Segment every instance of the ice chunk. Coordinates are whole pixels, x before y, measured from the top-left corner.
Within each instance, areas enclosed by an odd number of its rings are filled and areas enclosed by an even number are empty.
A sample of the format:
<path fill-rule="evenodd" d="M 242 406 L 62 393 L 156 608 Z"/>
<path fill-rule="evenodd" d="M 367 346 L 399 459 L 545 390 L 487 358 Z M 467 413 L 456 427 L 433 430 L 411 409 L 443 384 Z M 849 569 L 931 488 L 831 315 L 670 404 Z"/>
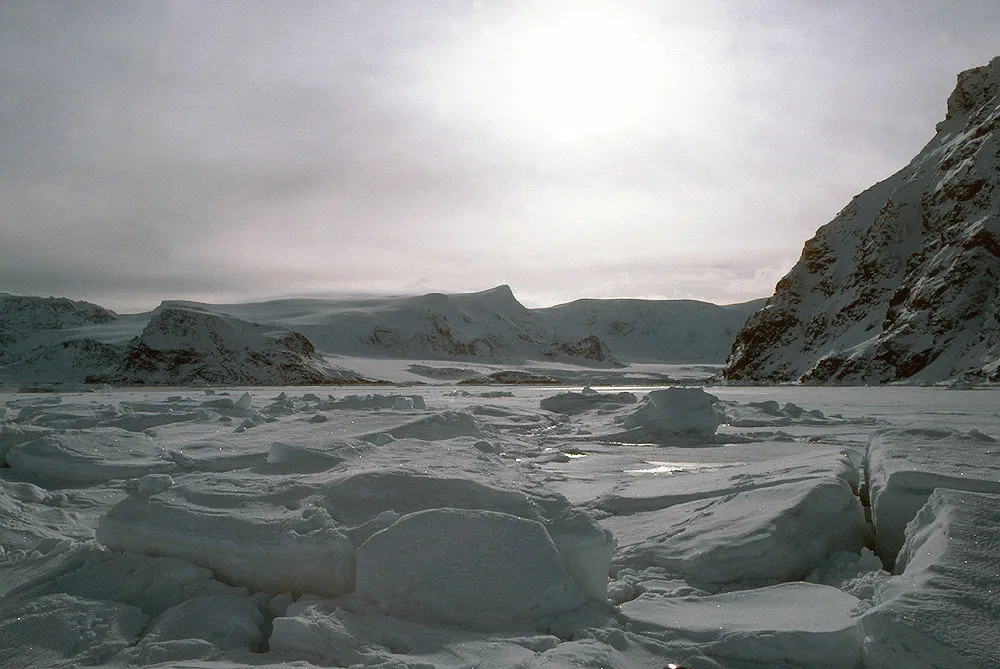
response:
<path fill-rule="evenodd" d="M 372 611 L 347 611 L 339 605 L 340 601 L 310 600 L 293 603 L 285 616 L 275 618 L 269 644 L 270 649 L 296 657 L 317 658 L 323 666 L 436 668 L 463 669 L 504 669 L 516 667 L 591 667 L 611 665 L 545 663 L 546 652 L 561 646 L 559 638 L 546 634 L 487 633 L 446 626 L 430 626 L 385 616 Z"/>
<path fill-rule="evenodd" d="M 716 398 L 700 388 L 673 387 L 649 392 L 640 402 L 638 408 L 624 417 L 623 426 L 629 432 L 617 436 L 623 439 L 639 441 L 665 442 L 710 440 L 718 428 L 720 421 L 714 406 Z"/>
<path fill-rule="evenodd" d="M 557 413 L 575 414 L 598 408 L 619 408 L 625 405 L 637 403 L 637 397 L 631 392 L 607 393 L 600 393 L 587 387 L 581 392 L 577 393 L 573 392 L 563 393 L 548 397 L 541 400 L 540 407 L 545 410 Z"/>
<path fill-rule="evenodd" d="M 252 406 L 252 395 L 248 392 L 244 392 L 240 397 L 234 404 L 234 408 L 237 410 L 246 412 L 251 410 Z"/>
<path fill-rule="evenodd" d="M 491 460 L 477 460 L 455 471 L 432 475 L 397 469 L 353 472 L 323 488 L 323 502 L 339 520 L 356 528 L 348 533 L 358 545 L 383 526 L 373 520 L 387 512 L 406 514 L 433 508 L 458 508 L 497 511 L 540 522 L 545 526 L 563 559 L 567 571 L 584 593 L 597 600 L 606 599 L 607 575 L 615 545 L 613 534 L 601 528 L 583 511 L 574 507 L 563 497 L 546 490 L 513 485 L 503 465 Z M 452 465 L 460 465 L 465 452 L 452 451 Z M 412 447 L 412 442 L 394 442 L 404 450 Z"/>
<path fill-rule="evenodd" d="M 25 425 L 18 425 L 0 424 L 0 467 L 7 465 L 6 456 L 10 449 L 17 444 L 37 439 L 53 433 L 52 429 L 38 427 Z"/>
<path fill-rule="evenodd" d="M 997 557 L 1000 552 L 1000 495 L 938 488 L 906 527 L 904 544 L 899 552 L 896 568 L 903 573 L 891 578 L 877 593 L 876 600 L 880 602 L 863 616 L 865 666 L 874 669 L 913 667 L 985 668 L 1000 666 L 1000 638 L 997 633 L 1000 616 L 1000 574 L 997 567 Z"/>
<path fill-rule="evenodd" d="M 729 666 L 760 666 L 805 667 L 817 669 L 857 669 L 861 663 L 862 635 L 852 613 L 858 602 L 857 598 L 831 587 L 798 582 L 705 597 L 660 597 L 644 595 L 621 606 L 621 611 L 634 632 L 668 640 L 690 638 L 707 655 Z"/>
<path fill-rule="evenodd" d="M 276 471 L 281 470 L 303 472 L 316 472 L 330 469 L 345 461 L 346 457 L 345 453 L 354 455 L 359 447 L 347 442 L 340 444 L 326 444 L 319 446 L 310 444 L 288 443 L 281 441 L 275 441 L 270 444 L 267 460 L 268 465 L 273 465 L 272 469 Z"/>
<path fill-rule="evenodd" d="M 319 404 L 320 410 L 339 409 L 368 409 L 421 410 L 426 409 L 426 404 L 422 395 L 392 395 L 370 394 L 368 395 L 349 395 L 340 400 L 331 399 Z"/>
<path fill-rule="evenodd" d="M 117 504 L 101 519 L 97 532 L 97 539 L 106 546 L 122 550 L 181 558 L 212 569 L 221 580 L 273 593 L 290 592 L 339 595 L 352 590 L 354 578 L 354 547 L 323 509 L 307 505 L 299 509 L 306 489 L 289 486 L 267 492 L 255 489 L 255 482 L 237 477 L 206 479 L 195 476 L 176 482 L 167 492 L 150 496 L 132 495 Z"/>
<path fill-rule="evenodd" d="M 859 552 L 865 539 L 865 523 L 860 503 L 844 480 L 830 477 L 807 480 L 672 506 L 663 510 L 606 519 L 600 522 L 615 534 L 621 546 L 613 561 L 616 566 L 637 569 L 657 567 L 683 578 L 692 585 L 710 591 L 716 591 L 725 586 L 750 586 L 802 579 L 830 553 L 839 550 Z"/>
<path fill-rule="evenodd" d="M 137 488 L 137 493 L 146 496 L 162 492 L 170 488 L 173 484 L 173 478 L 167 474 L 147 474 L 140 479 Z"/>
<path fill-rule="evenodd" d="M 104 482 L 112 479 L 135 478 L 152 473 L 165 473 L 175 470 L 176 464 L 162 458 L 165 450 L 147 435 L 114 428 L 102 428 L 84 432 L 66 432 L 50 435 L 31 441 L 14 444 L 6 456 L 11 469 L 37 478 L 78 484 Z"/>
<path fill-rule="evenodd" d="M 394 617 L 456 625 L 476 629 L 495 629 L 549 619 L 584 605 L 585 598 L 567 573 L 557 548 L 542 523 L 503 513 L 478 510 L 439 508 L 408 514 L 385 529 L 373 534 L 357 551 L 357 594 Z"/>
<path fill-rule="evenodd" d="M 60 492 L 49 492 L 38 486 L 25 482 L 12 482 L 0 480 L 0 550 L 1 557 L 4 550 L 32 550 L 41 542 L 57 541 L 64 538 L 88 539 L 93 537 L 93 529 L 81 522 L 79 514 L 70 509 L 62 508 L 66 502 L 66 495 Z"/>
<path fill-rule="evenodd" d="M 389 430 L 385 430 L 392 438 L 397 439 L 411 438 L 429 441 L 436 441 L 455 438 L 464 436 L 482 438 L 484 435 L 474 416 L 469 413 L 456 411 L 446 411 L 417 418 L 397 425 Z M 378 437 L 382 431 L 362 436 L 370 440 Z"/>
<path fill-rule="evenodd" d="M 636 475 L 618 485 L 611 491 L 595 499 L 589 506 L 600 511 L 616 514 L 626 514 L 665 508 L 676 504 L 737 493 L 756 488 L 763 488 L 797 481 L 834 476 L 845 481 L 856 493 L 860 483 L 860 474 L 848 456 L 842 453 L 818 452 L 813 451 L 780 458 L 751 463 L 720 463 L 713 467 L 681 470 L 669 473 Z"/>
<path fill-rule="evenodd" d="M 184 560 L 127 553 L 94 550 L 89 552 L 75 551 L 76 559 L 47 574 L 47 578 L 37 578 L 35 583 L 22 586 L 16 596 L 20 598 L 36 597 L 60 592 L 84 599 L 105 599 L 137 607 L 149 616 L 157 616 L 167 609 L 198 595 L 223 594 L 231 596 L 248 594 L 245 589 L 228 586 L 213 579 L 210 571 Z"/>
<path fill-rule="evenodd" d="M 243 648 L 252 651 L 259 651 L 264 641 L 264 617 L 257 601 L 253 598 L 222 595 L 205 595 L 185 601 L 167 610 L 152 623 L 143 638 L 140 647 L 176 640 L 197 639 L 207 641 L 219 649 Z"/>
<path fill-rule="evenodd" d="M 104 664 L 134 643 L 149 619 L 138 608 L 114 602 L 83 599 L 64 594 L 54 594 L 5 605 L 0 616 L 0 667 L 29 667 L 76 666 Z"/>
<path fill-rule="evenodd" d="M 862 548 L 859 554 L 845 551 L 838 551 L 831 554 L 808 575 L 806 581 L 834 586 L 849 592 L 860 598 L 862 593 L 857 590 L 866 582 L 870 583 L 878 579 L 890 577 L 888 573 L 882 570 L 883 565 L 876 555 L 868 548 Z M 880 575 L 869 577 L 873 572 L 881 572 Z M 872 596 L 872 592 L 867 592 L 867 599 Z"/>
<path fill-rule="evenodd" d="M 876 553 L 891 568 L 903 543 L 905 526 L 924 504 L 934 489 L 940 487 L 1000 494 L 1000 443 L 988 436 L 975 431 L 963 432 L 941 429 L 894 429 L 877 431 L 871 435 L 868 442 L 865 468 L 874 525 L 876 530 Z"/>
<path fill-rule="evenodd" d="M 195 473 L 175 477 L 173 484 L 163 492 L 146 495 L 133 494 L 113 507 L 100 521 L 96 538 L 108 547 L 179 558 L 213 569 L 222 580 L 275 594 L 289 592 L 339 596 L 354 588 L 354 552 L 367 538 L 408 513 L 439 507 L 478 509 L 506 513 L 543 524 L 571 577 L 590 598 L 606 599 L 607 574 L 615 544 L 612 535 L 561 496 L 523 479 L 523 474 L 475 448 L 475 439 L 437 441 L 397 440 L 380 447 L 339 449 L 343 461 L 336 463 L 312 450 L 284 446 L 273 451 L 272 463 L 263 463 L 253 469 L 215 475 Z"/>
<path fill-rule="evenodd" d="M 815 409 L 809 410 L 789 402 L 782 405 L 772 400 L 742 404 L 732 401 L 720 402 L 717 407 L 724 413 L 726 423 L 733 427 L 777 427 L 793 425 L 821 425 L 843 422 L 843 420 L 833 420 L 826 418 L 822 411 Z"/>

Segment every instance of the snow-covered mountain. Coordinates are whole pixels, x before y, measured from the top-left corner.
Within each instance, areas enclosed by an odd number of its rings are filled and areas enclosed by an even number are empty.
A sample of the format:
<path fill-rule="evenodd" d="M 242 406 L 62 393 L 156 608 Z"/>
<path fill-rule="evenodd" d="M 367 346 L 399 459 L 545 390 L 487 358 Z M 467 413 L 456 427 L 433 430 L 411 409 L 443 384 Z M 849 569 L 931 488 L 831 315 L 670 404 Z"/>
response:
<path fill-rule="evenodd" d="M 104 372 L 88 376 L 87 381 L 129 385 L 249 384 L 260 385 L 316 385 L 332 383 L 360 383 L 369 382 L 350 370 L 335 369 L 326 364 L 308 339 L 301 334 L 189 307 L 167 306 L 158 309 L 139 337 L 131 342 L 120 362 Z"/>
<path fill-rule="evenodd" d="M 320 300 L 283 300 L 215 307 L 243 319 L 277 324 L 304 334 L 321 350 L 327 353 L 364 357 L 458 360 L 517 363 L 529 360 L 553 360 L 593 366 L 621 366 L 604 344 L 586 331 L 556 331 L 541 312 L 527 308 L 519 303 L 508 286 L 504 285 L 486 291 L 463 294 L 432 293 L 413 297 L 395 297 L 342 301 Z"/>
<path fill-rule="evenodd" d="M 122 352 L 120 347 L 79 337 L 75 333 L 81 328 L 113 325 L 118 319 L 117 314 L 94 304 L 62 298 L 26 297 L 0 293 L 0 378 L 37 381 L 82 381 L 86 375 L 111 364 L 119 358 Z"/>
<path fill-rule="evenodd" d="M 8 382 L 88 381 L 121 384 L 264 384 L 284 385 L 361 382 L 361 376 L 330 365 L 323 357 L 388 358 L 415 360 L 443 360 L 517 365 L 532 361 L 559 362 L 598 368 L 620 367 L 629 362 L 721 363 L 738 327 L 763 301 L 721 307 L 696 301 L 584 300 L 545 309 L 528 309 L 517 301 L 508 285 L 476 293 L 354 299 L 286 299 L 252 303 L 216 305 L 169 300 L 150 313 L 119 316 L 94 305 L 39 298 L 9 298 L 9 335 L 0 346 L 0 380 Z M 78 307 L 57 318 L 52 312 L 65 302 Z"/>
<path fill-rule="evenodd" d="M 46 298 L 18 296 L 0 292 L 0 362 L 18 351 L 21 344 L 29 342 L 33 343 L 33 337 L 44 331 L 59 330 L 87 325 L 106 323 L 113 321 L 118 317 L 115 313 L 97 305 L 86 302 L 53 297 Z"/>
<path fill-rule="evenodd" d="M 762 306 L 763 300 L 724 306 L 688 300 L 585 299 L 544 309 L 528 309 L 518 302 L 507 285 L 480 292 L 448 295 L 436 293 L 421 296 L 351 300 L 286 299 L 259 303 L 206 306 L 252 321 L 272 323 L 303 333 L 324 353 L 366 357 L 514 362 L 553 360 L 597 367 L 617 366 L 629 362 L 720 362 L 725 359 L 735 335 L 748 316 Z"/>
<path fill-rule="evenodd" d="M 764 299 L 724 306 L 692 300 L 657 300 L 623 299 L 612 300 L 583 299 L 539 311 L 558 333 L 587 331 L 606 344 L 616 357 L 633 362 L 719 362 L 725 359 L 737 333 L 750 315 L 764 305 Z"/>
<path fill-rule="evenodd" d="M 758 382 L 879 383 L 897 381 L 1000 380 L 1000 94 L 1000 57 L 988 65 L 962 72 L 948 101 L 946 118 L 936 126 L 937 134 L 904 169 L 860 194 L 805 244 L 800 260 L 780 282 L 765 307 L 752 316 L 736 339 L 723 376 L 732 381 Z"/>

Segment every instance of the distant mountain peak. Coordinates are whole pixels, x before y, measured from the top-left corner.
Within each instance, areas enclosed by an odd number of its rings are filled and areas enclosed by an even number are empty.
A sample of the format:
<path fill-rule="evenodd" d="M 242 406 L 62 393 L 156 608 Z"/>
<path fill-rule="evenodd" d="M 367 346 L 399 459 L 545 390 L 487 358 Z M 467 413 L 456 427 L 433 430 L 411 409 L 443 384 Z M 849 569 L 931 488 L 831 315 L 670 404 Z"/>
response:
<path fill-rule="evenodd" d="M 424 360 L 456 360 L 519 365 L 530 362 L 554 362 L 598 368 L 618 367 L 625 362 L 719 363 L 723 360 L 735 333 L 757 303 L 721 306 L 689 300 L 585 300 L 546 309 L 527 309 L 517 300 L 508 284 L 477 292 L 400 297 L 332 299 L 296 298 L 219 305 L 167 299 L 149 313 L 115 317 L 93 305 L 93 319 L 46 321 L 52 304 L 39 298 L 0 297 L 0 381 L 86 381 L 122 384 L 289 384 L 355 383 L 363 381 L 359 375 L 331 366 L 335 356 Z"/>

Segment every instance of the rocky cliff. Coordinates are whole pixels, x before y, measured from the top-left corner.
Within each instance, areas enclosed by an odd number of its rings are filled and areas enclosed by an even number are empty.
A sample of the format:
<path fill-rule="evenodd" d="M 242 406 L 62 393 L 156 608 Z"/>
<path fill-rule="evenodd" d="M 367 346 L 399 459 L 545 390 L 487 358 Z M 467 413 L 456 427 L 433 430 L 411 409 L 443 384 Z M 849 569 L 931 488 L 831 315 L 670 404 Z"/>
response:
<path fill-rule="evenodd" d="M 1000 129 L 1000 57 L 985 66 L 962 72 L 948 101 L 946 118 L 936 126 L 937 134 L 904 169 L 860 194 L 806 243 L 799 261 L 777 285 L 774 294 L 737 335 L 723 375 L 729 380 L 747 382 L 881 383 L 907 380 L 925 382 L 952 379 L 1000 381 Z"/>

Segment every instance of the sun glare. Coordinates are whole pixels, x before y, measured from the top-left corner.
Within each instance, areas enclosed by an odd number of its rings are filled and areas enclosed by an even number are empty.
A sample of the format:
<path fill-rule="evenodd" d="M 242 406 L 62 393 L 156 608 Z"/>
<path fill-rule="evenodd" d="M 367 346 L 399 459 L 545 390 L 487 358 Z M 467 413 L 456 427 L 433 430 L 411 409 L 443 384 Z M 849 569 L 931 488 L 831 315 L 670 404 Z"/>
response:
<path fill-rule="evenodd" d="M 578 140 L 606 137 L 656 121 L 666 100 L 669 50 L 654 18 L 618 3 L 554 3 L 536 12 L 515 17 L 503 25 L 493 26 L 472 45 L 467 45 L 471 57 L 464 60 L 460 80 L 465 96 L 481 113 L 537 137 L 556 140 Z"/>

